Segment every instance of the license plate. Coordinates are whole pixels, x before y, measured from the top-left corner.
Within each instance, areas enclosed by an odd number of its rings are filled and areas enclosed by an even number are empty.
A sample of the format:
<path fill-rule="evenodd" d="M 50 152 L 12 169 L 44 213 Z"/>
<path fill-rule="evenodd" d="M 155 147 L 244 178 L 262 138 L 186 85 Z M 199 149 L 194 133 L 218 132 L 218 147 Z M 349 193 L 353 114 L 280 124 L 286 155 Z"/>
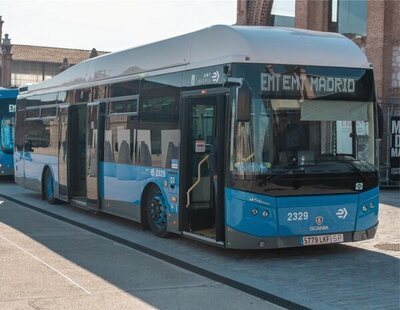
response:
<path fill-rule="evenodd" d="M 330 235 L 322 235 L 308 236 L 304 236 L 302 240 L 304 242 L 302 242 L 304 246 L 312 245 L 327 244 L 335 243 L 339 243 L 344 241 L 343 234 L 334 234 Z"/>

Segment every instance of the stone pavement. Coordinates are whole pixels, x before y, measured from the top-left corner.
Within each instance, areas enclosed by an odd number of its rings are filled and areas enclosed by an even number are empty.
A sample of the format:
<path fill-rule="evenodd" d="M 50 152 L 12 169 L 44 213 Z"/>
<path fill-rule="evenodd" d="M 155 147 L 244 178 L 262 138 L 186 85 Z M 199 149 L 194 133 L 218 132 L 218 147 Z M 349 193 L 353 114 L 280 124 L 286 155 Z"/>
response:
<path fill-rule="evenodd" d="M 398 246 L 400 238 L 399 225 L 400 208 L 397 203 L 398 192 L 383 191 L 381 196 L 380 215 L 380 225 L 375 239 L 354 243 L 263 251 L 242 251 L 221 249 L 179 237 L 171 238 L 167 240 L 154 237 L 150 232 L 141 230 L 137 224 L 110 216 L 104 215 L 95 216 L 67 205 L 50 205 L 40 200 L 41 196 L 10 183 L 0 183 L 0 192 L 21 200 L 64 217 L 69 218 L 136 243 L 145 246 L 232 279 L 311 308 L 318 309 L 400 309 L 399 293 L 400 265 Z M 382 247 L 382 242 L 391 245 Z"/>
<path fill-rule="evenodd" d="M 377 234 L 374 239 L 364 241 L 352 244 L 352 246 L 362 249 L 366 249 L 386 254 L 395 257 L 400 258 L 400 191 L 393 189 L 386 189 L 381 191 L 380 198 L 379 223 Z"/>

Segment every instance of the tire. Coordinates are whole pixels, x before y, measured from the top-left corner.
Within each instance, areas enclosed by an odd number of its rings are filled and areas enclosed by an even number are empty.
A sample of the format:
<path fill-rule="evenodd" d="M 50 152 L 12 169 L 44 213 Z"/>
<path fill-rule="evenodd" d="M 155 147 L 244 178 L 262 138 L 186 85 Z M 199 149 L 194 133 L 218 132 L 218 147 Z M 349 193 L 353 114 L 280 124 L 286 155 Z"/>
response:
<path fill-rule="evenodd" d="M 148 223 L 153 234 L 162 238 L 166 238 L 170 235 L 167 231 L 167 208 L 164 197 L 160 189 L 156 186 L 152 186 L 147 194 L 146 205 L 146 212 Z"/>
<path fill-rule="evenodd" d="M 43 188 L 44 198 L 46 200 L 51 204 L 55 204 L 59 201 L 55 198 L 54 193 L 54 179 L 50 169 L 48 167 L 45 171 L 44 176 Z"/>

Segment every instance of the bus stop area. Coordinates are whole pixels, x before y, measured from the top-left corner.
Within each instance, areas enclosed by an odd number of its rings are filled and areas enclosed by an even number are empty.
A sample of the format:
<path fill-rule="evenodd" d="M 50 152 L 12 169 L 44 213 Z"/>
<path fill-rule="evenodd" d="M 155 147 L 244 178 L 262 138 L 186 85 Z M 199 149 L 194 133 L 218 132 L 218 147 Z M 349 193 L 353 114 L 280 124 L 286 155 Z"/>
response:
<path fill-rule="evenodd" d="M 0 261 L 0 309 L 164 309 L 216 309 L 221 300 L 225 300 L 223 309 L 260 309 L 267 306 L 271 309 L 280 309 L 255 297 L 174 266 L 91 233 L 6 201 L 0 207 L 0 250 L 2 254 Z"/>
<path fill-rule="evenodd" d="M 400 264 L 400 236 L 399 225 L 400 213 L 399 190 L 382 190 L 378 232 L 374 239 L 356 243 L 260 251 L 230 250 L 214 247 L 181 237 L 165 239 L 157 238 L 148 231 L 143 231 L 138 224 L 108 215 L 95 215 L 72 207 L 66 204 L 51 205 L 41 200 L 39 195 L 14 184 L 9 180 L 0 180 L 0 250 L 3 254 L 0 259 L 0 309 L 71 309 L 149 309 L 153 308 L 164 309 L 277 309 L 281 308 L 302 309 L 346 309 L 367 308 L 398 309 L 400 305 L 399 294 Z"/>

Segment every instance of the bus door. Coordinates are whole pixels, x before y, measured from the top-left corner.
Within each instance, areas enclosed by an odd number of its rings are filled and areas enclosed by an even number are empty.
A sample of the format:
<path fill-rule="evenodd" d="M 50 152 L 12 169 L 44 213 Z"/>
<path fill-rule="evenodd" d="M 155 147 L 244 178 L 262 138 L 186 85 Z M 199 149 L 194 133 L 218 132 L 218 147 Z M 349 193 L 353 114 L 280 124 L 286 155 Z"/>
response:
<path fill-rule="evenodd" d="M 87 206 L 88 208 L 96 211 L 100 209 L 99 184 L 99 161 L 101 161 L 103 156 L 104 126 L 104 121 L 105 103 L 94 102 L 87 105 L 87 127 L 86 150 L 86 177 L 87 199 Z"/>
<path fill-rule="evenodd" d="M 219 90 L 207 90 L 207 94 L 202 95 L 197 91 L 183 94 L 183 112 L 181 160 L 180 170 L 182 183 L 181 198 L 181 220 L 183 233 L 194 238 L 199 238 L 207 241 L 223 243 L 224 237 L 224 198 L 225 150 L 224 144 L 225 136 L 225 123 L 227 92 Z"/>
<path fill-rule="evenodd" d="M 68 121 L 69 105 L 59 106 L 59 132 L 58 155 L 58 165 L 59 187 L 59 195 L 62 200 L 68 200 L 69 193 L 68 190 L 68 162 L 69 158 L 68 151 Z"/>
<path fill-rule="evenodd" d="M 86 173 L 86 149 L 87 115 L 87 104 L 77 104 L 75 105 L 71 105 L 69 109 L 68 124 L 69 128 L 68 133 L 68 184 L 69 196 L 70 194 L 72 204 L 77 206 L 86 208 L 87 204 L 86 200 L 87 196 Z"/>

